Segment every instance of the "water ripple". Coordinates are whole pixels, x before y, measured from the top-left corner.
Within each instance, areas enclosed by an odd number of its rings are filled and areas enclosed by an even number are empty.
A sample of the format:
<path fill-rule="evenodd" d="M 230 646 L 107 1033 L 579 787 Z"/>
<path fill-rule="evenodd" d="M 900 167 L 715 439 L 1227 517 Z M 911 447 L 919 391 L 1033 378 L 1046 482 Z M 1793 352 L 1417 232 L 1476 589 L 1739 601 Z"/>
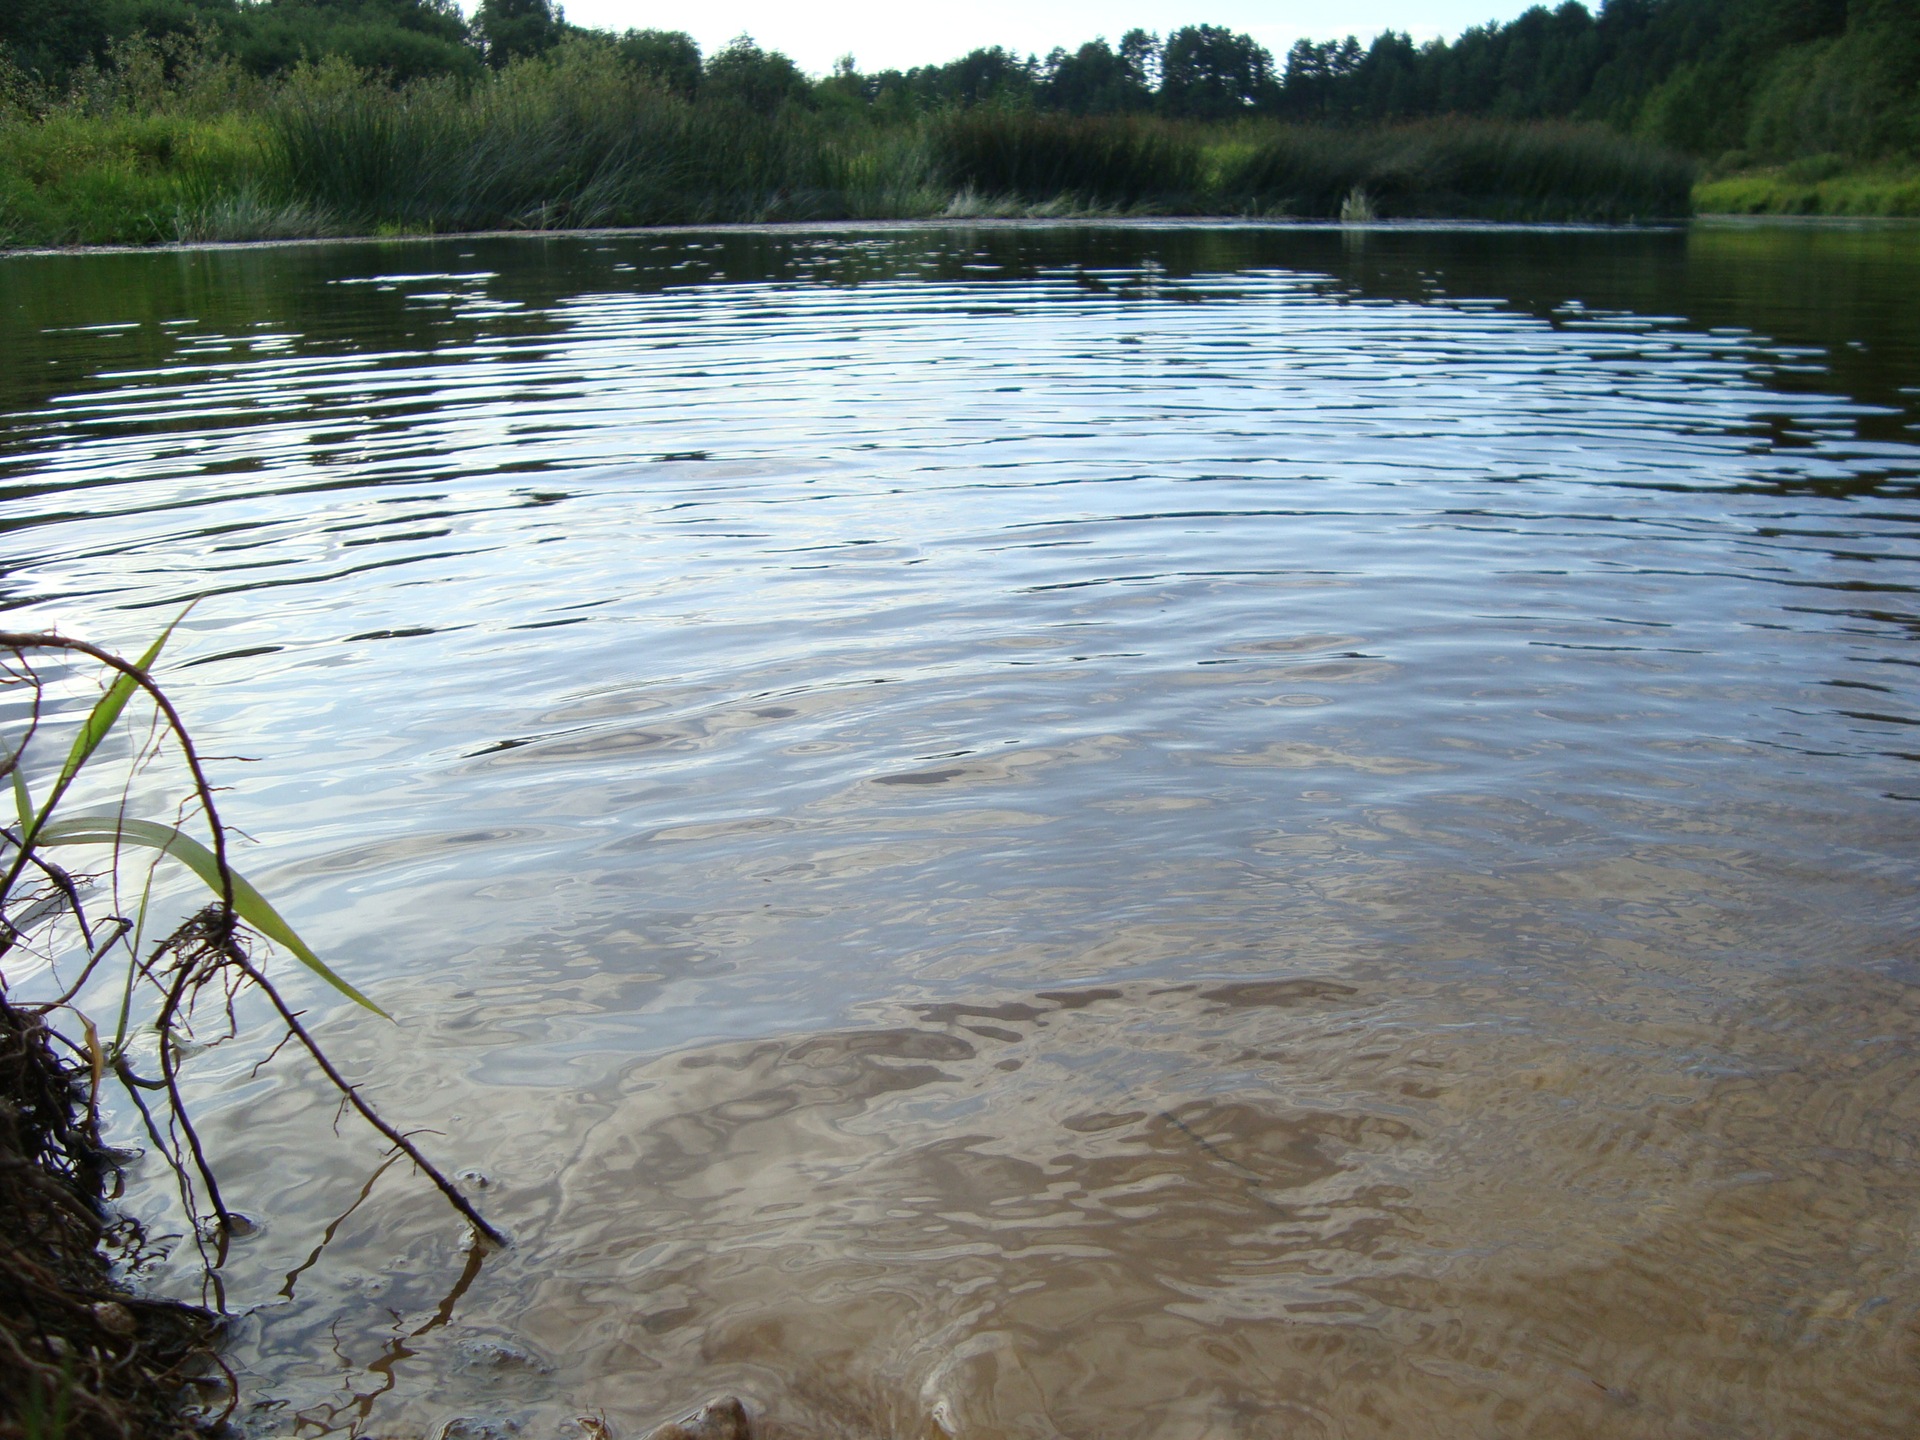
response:
<path fill-rule="evenodd" d="M 373 1412 L 395 1434 L 474 1414 L 545 1429 L 595 1409 L 637 1429 L 730 1385 L 780 1434 L 1718 1434 L 1897 1435 L 1913 1408 L 1914 1032 L 1920 622 L 1920 260 L 1871 234 L 1414 232 L 1115 227 L 586 237 L 5 260 L 0 275 L 12 369 L 0 383 L 0 584 L 12 613 L 133 646 L 193 596 L 172 684 L 212 755 L 243 755 L 228 817 L 272 842 L 247 860 L 295 921 L 409 1026 L 327 1020 L 342 1059 L 383 1076 L 404 1123 L 438 1128 L 520 1242 L 447 1302 L 464 1262 L 419 1198 L 386 1181 L 311 1267 L 309 1229 L 346 1210 L 368 1176 L 324 1146 L 331 1108 L 280 1069 L 214 1056 L 197 1077 L 237 1203 L 278 1220 L 229 1270 L 239 1364 L 298 1409 L 392 1384 Z"/>

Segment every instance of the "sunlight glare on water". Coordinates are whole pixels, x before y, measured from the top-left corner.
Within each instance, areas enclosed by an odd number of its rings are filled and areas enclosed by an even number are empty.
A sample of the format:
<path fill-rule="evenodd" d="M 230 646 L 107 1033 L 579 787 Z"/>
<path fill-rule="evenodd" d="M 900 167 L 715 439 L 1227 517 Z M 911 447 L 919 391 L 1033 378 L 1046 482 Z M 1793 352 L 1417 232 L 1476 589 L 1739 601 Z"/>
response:
<path fill-rule="evenodd" d="M 457 1222 L 359 1135 L 332 1136 L 333 1101 L 291 1062 L 220 1050 L 192 1072 L 230 1200 L 266 1222 L 225 1275 L 253 1434 L 560 1436 L 590 1415 L 631 1436 L 718 1392 L 742 1395 L 769 1437 L 1903 1436 L 1920 1398 L 1920 953 L 1915 937 L 1920 258 L 1909 231 L 1382 231 L 1146 226 L 667 234 L 5 259 L 1 580 L 13 627 L 52 622 L 133 649 L 195 595 L 168 682 L 227 783 L 249 871 L 335 964 L 401 1019 L 392 1027 L 302 990 L 331 1049 L 516 1241 L 472 1267 Z M 136 1174 L 134 1204 L 164 1218 L 164 1187 Z"/>

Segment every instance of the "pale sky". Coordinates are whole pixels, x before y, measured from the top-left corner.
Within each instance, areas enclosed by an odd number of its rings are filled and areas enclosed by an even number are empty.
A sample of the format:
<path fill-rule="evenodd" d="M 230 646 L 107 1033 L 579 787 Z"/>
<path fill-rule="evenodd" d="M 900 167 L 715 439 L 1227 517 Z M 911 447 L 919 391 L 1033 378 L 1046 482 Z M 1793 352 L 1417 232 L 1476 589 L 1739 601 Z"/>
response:
<path fill-rule="evenodd" d="M 655 28 L 688 32 L 708 55 L 741 32 L 750 33 L 763 47 L 784 51 L 809 73 L 824 74 L 838 55 L 852 53 L 863 71 L 945 62 L 980 46 L 1001 44 L 1020 53 L 1044 55 L 1057 44 L 1069 48 L 1101 34 L 1114 43 L 1131 27 L 1165 34 L 1186 24 L 1211 23 L 1251 34 L 1280 60 L 1296 38 L 1336 39 L 1352 32 L 1364 42 L 1386 28 L 1409 32 L 1418 41 L 1441 35 L 1451 38 L 1470 25 L 1514 18 L 1530 0 L 1349 0 L 1338 5 L 1299 0 L 954 0 L 824 0 L 808 5 L 755 0 L 559 0 L 569 22 L 600 29 Z"/>

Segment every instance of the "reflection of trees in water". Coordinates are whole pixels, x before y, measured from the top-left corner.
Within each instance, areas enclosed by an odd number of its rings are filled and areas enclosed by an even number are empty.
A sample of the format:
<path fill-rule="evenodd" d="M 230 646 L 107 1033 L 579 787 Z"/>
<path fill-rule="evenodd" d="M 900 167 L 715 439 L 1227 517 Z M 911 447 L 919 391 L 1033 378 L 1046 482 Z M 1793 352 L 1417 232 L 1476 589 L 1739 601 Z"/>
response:
<path fill-rule="evenodd" d="M 1585 232 L 1478 229 L 1376 230 L 1357 238 L 1328 230 L 1205 226 L 983 226 L 952 229 L 891 228 L 840 234 L 716 231 L 690 242 L 683 234 L 598 239 L 482 239 L 11 259 L 0 285 L 13 316 L 9 343 L 20 360 L 0 383 L 0 410 L 20 412 L 89 386 L 97 369 L 158 366 L 179 359 L 184 347 L 224 336 L 241 345 L 262 331 L 292 336 L 302 351 L 426 351 L 502 335 L 565 334 L 567 302 L 584 293 L 638 293 L 710 285 L 927 281 L 982 285 L 1068 273 L 1099 275 L 1121 302 L 1154 297 L 1163 283 L 1283 268 L 1324 276 L 1356 295 L 1420 303 L 1493 297 L 1522 312 L 1554 319 L 1573 301 L 1588 311 L 1677 318 L 1691 328 L 1732 327 L 1781 345 L 1822 347 L 1803 371 L 1775 369 L 1758 378 L 1787 392 L 1832 391 L 1901 413 L 1858 417 L 1864 437 L 1905 440 L 1913 387 L 1920 386 L 1920 253 L 1907 226 L 1696 225 L 1682 232 Z M 416 292 L 448 285 L 331 285 L 380 273 L 481 276 L 468 291 L 511 310 L 421 303 Z M 607 245 L 629 269 L 609 275 Z"/>

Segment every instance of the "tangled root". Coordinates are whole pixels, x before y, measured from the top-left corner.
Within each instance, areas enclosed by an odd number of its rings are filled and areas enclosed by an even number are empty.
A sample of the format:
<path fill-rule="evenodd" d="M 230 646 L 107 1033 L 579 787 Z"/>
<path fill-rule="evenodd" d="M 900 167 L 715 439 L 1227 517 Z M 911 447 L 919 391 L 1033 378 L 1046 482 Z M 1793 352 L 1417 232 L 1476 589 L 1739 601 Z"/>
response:
<path fill-rule="evenodd" d="M 55 1440 L 97 1436 L 104 1440 L 198 1440 L 209 1431 L 182 1406 L 183 1388 L 212 1365 L 215 1317 L 194 1307 L 137 1297 L 115 1282 L 103 1244 L 113 1238 L 104 1210 L 105 1187 L 114 1174 L 112 1158 L 100 1143 L 86 1085 L 88 1072 L 64 1062 L 39 1018 L 0 999 L 0 1440 Z"/>

